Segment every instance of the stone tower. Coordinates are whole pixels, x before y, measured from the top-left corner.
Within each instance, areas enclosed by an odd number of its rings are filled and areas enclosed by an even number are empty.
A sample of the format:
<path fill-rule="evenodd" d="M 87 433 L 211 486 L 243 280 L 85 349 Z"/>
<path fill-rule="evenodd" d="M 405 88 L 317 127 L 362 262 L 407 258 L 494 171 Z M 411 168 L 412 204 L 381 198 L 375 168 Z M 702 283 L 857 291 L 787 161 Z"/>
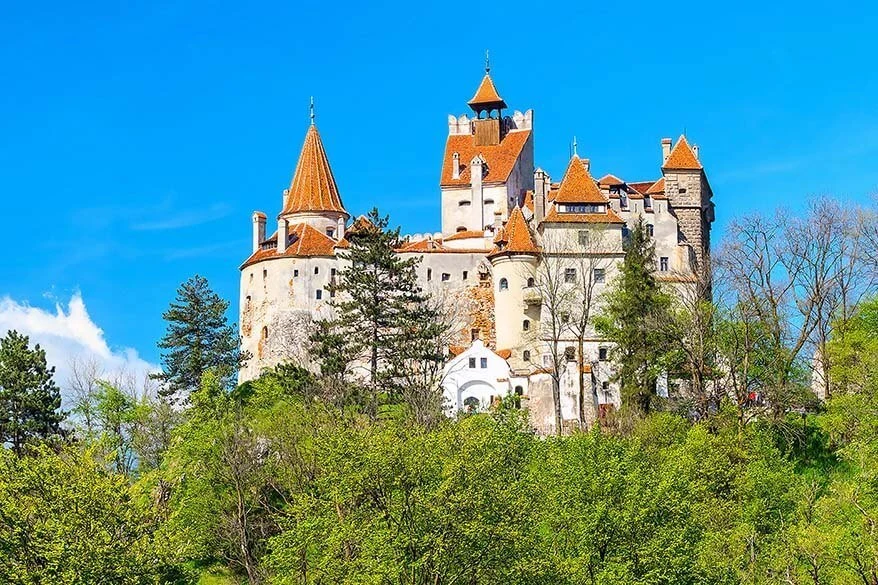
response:
<path fill-rule="evenodd" d="M 714 206 L 712 200 L 712 192 L 698 157 L 698 147 L 693 147 L 688 144 L 685 135 L 681 135 L 674 147 L 670 138 L 662 138 L 664 193 L 678 218 L 680 243 L 689 246 L 694 260 L 693 267 L 696 274 L 709 276 L 710 231 L 714 216 Z"/>
<path fill-rule="evenodd" d="M 486 66 L 485 74 L 473 98 L 468 103 L 473 115 L 449 116 L 449 134 L 447 139 L 440 181 L 442 196 L 442 233 L 449 235 L 458 232 L 483 232 L 491 229 L 495 209 L 499 210 L 503 219 L 507 219 L 512 208 L 523 203 L 525 192 L 533 188 L 533 147 L 532 128 L 533 112 L 529 110 L 523 114 L 516 110 L 512 116 L 504 116 L 503 111 L 508 107 L 500 95 L 490 75 L 490 67 Z"/>

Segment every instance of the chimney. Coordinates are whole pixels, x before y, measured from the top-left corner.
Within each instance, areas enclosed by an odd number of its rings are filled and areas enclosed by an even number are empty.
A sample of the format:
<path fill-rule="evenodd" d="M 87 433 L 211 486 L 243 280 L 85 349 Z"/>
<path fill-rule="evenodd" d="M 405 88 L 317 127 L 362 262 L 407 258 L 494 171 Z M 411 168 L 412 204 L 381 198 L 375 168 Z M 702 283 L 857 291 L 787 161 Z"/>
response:
<path fill-rule="evenodd" d="M 343 216 L 340 216 L 337 221 L 336 238 L 337 241 L 341 240 L 345 235 L 345 220 Z"/>
<path fill-rule="evenodd" d="M 460 156 L 458 152 L 454 152 L 452 159 L 452 179 L 460 179 Z"/>
<path fill-rule="evenodd" d="M 253 253 L 257 252 L 260 248 L 261 242 L 265 240 L 266 215 L 260 211 L 255 211 L 252 216 L 253 226 Z"/>
<path fill-rule="evenodd" d="M 694 154 L 696 159 L 700 161 L 700 149 L 698 145 L 694 145 L 692 148 Z"/>
<path fill-rule="evenodd" d="M 666 162 L 670 154 L 672 141 L 671 138 L 662 138 L 661 142 L 662 150 L 662 165 Z"/>
<path fill-rule="evenodd" d="M 287 228 L 287 220 L 284 218 L 279 218 L 278 222 L 277 239 L 277 254 L 283 254 L 286 249 L 288 237 Z"/>
<path fill-rule="evenodd" d="M 590 173 L 590 159 L 586 158 L 582 159 L 582 163 L 587 173 Z"/>
<path fill-rule="evenodd" d="M 536 224 L 539 224 L 543 219 L 545 215 L 546 190 L 547 176 L 545 172 L 539 167 L 534 174 L 534 219 Z"/>
<path fill-rule="evenodd" d="M 473 206 L 478 206 L 479 210 L 478 220 L 480 225 L 474 227 L 469 225 L 467 229 L 483 229 L 485 225 L 482 185 L 483 171 L 483 160 L 480 154 L 474 157 L 470 163 L 471 167 L 470 170 L 471 174 L 470 178 L 471 182 L 471 200 Z"/>
<path fill-rule="evenodd" d="M 494 219 L 493 223 L 495 236 L 499 232 L 502 227 L 502 212 L 498 207 L 494 212 Z"/>

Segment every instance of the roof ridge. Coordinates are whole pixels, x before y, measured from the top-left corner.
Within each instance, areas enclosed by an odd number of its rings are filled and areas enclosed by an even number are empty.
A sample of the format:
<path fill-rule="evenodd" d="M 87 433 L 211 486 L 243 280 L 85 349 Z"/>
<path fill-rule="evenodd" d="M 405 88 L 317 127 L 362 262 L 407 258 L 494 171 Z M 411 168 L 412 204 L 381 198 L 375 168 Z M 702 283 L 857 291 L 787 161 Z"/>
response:
<path fill-rule="evenodd" d="M 553 200 L 559 203 L 608 203 L 607 199 L 601 192 L 594 180 L 586 169 L 578 155 L 574 154 L 571 158 L 560 185 Z"/>
<path fill-rule="evenodd" d="M 288 190 L 282 215 L 303 212 L 311 212 L 332 211 L 347 214 L 342 202 L 330 163 L 316 125 L 312 124 L 309 128 Z"/>
<path fill-rule="evenodd" d="M 703 167 L 688 142 L 684 134 L 681 135 L 676 144 L 671 151 L 668 157 L 664 162 L 662 166 L 663 169 L 694 170 L 701 170 Z"/>

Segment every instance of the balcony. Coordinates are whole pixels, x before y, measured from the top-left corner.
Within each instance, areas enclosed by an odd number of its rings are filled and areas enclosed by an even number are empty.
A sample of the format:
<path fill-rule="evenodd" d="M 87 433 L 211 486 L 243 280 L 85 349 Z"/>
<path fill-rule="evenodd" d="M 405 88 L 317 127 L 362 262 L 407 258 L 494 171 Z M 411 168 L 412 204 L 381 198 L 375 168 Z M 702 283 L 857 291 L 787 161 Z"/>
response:
<path fill-rule="evenodd" d="M 528 305 L 540 305 L 542 302 L 541 294 L 537 287 L 533 286 L 523 288 L 523 298 L 524 302 Z"/>

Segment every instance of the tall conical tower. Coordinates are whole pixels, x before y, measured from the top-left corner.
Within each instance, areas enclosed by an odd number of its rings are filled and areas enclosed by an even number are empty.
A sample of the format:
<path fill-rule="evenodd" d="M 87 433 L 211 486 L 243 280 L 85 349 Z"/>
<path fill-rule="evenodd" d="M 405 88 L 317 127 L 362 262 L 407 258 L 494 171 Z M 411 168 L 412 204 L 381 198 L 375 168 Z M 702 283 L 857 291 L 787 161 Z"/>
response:
<path fill-rule="evenodd" d="M 533 188 L 533 164 L 532 109 L 522 113 L 516 110 L 510 117 L 502 114 L 508 106 L 499 93 L 490 74 L 490 66 L 486 59 L 485 74 L 472 99 L 468 103 L 473 115 L 448 116 L 449 129 L 440 181 L 442 196 L 442 233 L 447 235 L 464 231 L 483 231 L 491 229 L 495 210 L 499 210 L 503 219 L 507 219 L 512 208 L 523 204 L 525 192 Z"/>

